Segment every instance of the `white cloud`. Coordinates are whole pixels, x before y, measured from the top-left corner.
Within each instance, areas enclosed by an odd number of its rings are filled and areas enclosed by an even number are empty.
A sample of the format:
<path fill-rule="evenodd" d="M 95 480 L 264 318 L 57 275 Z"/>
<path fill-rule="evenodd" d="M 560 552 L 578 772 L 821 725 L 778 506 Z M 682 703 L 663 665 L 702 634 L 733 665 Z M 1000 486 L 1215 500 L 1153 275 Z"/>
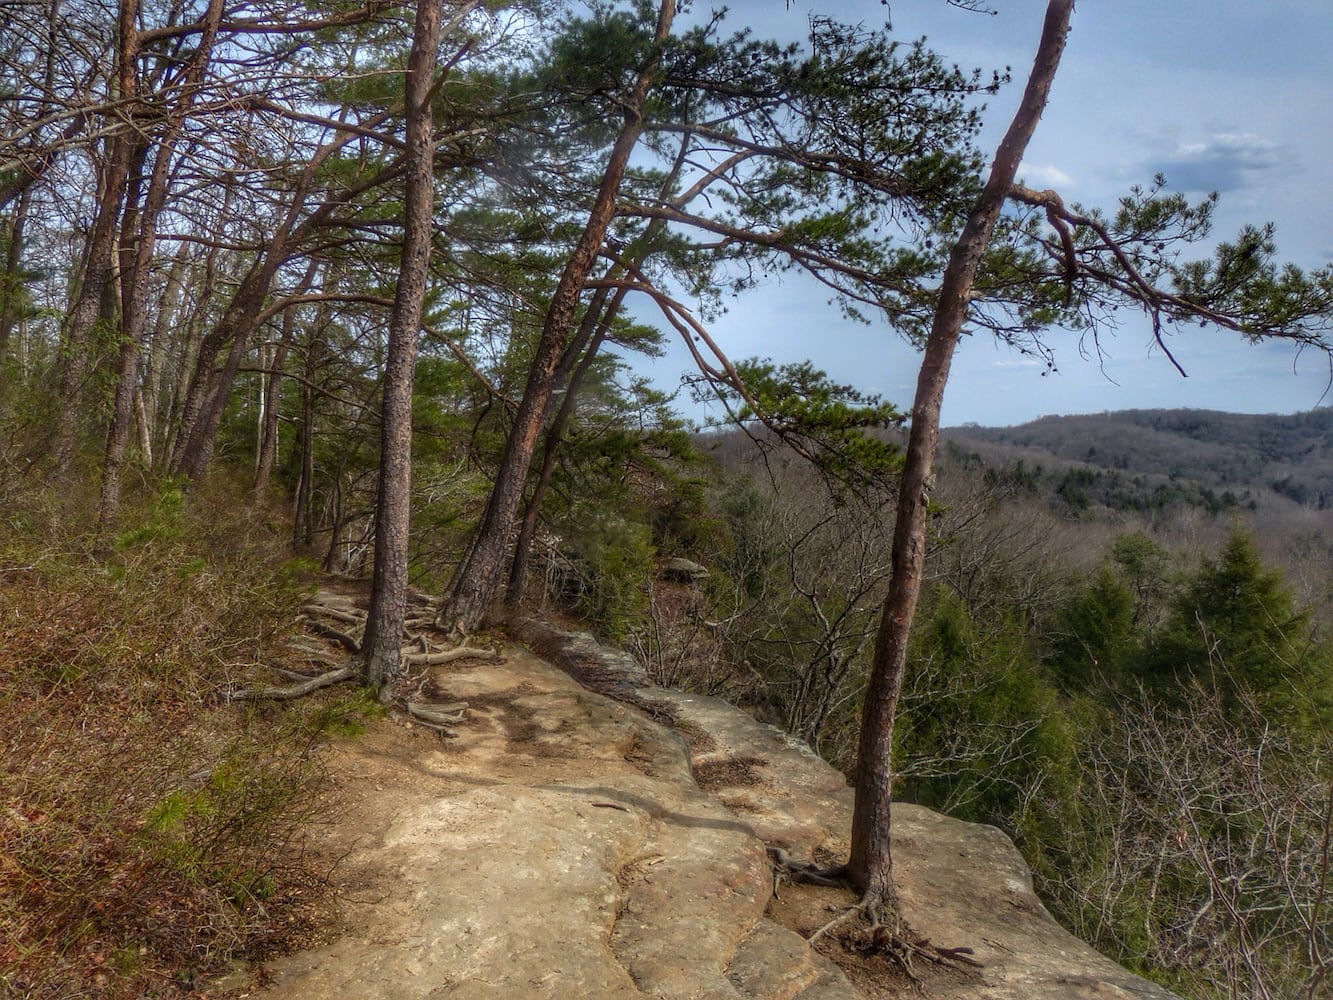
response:
<path fill-rule="evenodd" d="M 1018 176 L 1022 182 L 1028 185 L 1042 188 L 1049 187 L 1067 189 L 1075 186 L 1075 181 L 1069 174 L 1057 167 L 1047 164 L 1029 164 L 1025 162 L 1019 167 Z"/>

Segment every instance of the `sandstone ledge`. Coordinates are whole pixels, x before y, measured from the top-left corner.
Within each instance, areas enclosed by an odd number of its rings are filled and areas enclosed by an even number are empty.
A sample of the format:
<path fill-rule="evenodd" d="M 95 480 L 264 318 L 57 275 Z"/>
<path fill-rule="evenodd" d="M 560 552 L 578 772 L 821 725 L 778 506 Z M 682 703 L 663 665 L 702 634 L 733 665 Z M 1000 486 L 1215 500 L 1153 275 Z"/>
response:
<path fill-rule="evenodd" d="M 651 687 L 628 655 L 600 647 L 587 636 L 524 621 L 513 632 L 541 655 L 511 647 L 503 663 L 438 667 L 432 683 L 439 701 L 468 701 L 467 719 L 445 738 L 403 723 L 384 726 L 330 754 L 340 785 L 331 799 L 323 849 L 339 856 L 346 898 L 341 936 L 323 947 L 271 962 L 264 997 L 343 1000 L 415 998 L 626 997 L 831 1000 L 864 996 L 837 967 L 765 915 L 774 888 L 765 847 L 781 846 L 796 857 L 845 854 L 852 796 L 841 776 L 800 744 L 721 701 Z M 993 828 L 959 822 L 918 807 L 900 804 L 894 814 L 896 874 L 905 917 L 916 931 L 943 946 L 972 948 L 980 970 L 931 982 L 927 995 L 945 998 L 1168 998 L 1171 994 L 1126 972 L 1057 926 L 1034 895 L 1027 869 L 1009 839 Z M 709 776 L 702 791 L 691 770 Z"/>

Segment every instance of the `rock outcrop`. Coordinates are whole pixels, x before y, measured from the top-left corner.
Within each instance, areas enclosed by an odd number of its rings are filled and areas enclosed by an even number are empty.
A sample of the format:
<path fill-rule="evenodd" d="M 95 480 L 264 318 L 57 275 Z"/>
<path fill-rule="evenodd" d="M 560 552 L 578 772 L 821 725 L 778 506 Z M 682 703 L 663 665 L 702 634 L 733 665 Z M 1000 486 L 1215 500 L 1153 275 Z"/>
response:
<path fill-rule="evenodd" d="M 329 944 L 270 963 L 262 996 L 272 1000 L 559 997 L 829 1000 L 898 994 L 892 982 L 855 981 L 793 930 L 768 917 L 775 883 L 765 849 L 774 845 L 802 858 L 841 856 L 850 824 L 851 794 L 841 776 L 800 744 L 719 700 L 652 688 L 628 656 L 600 648 L 587 637 L 529 622 L 515 629 L 538 656 L 514 646 L 503 662 L 437 667 L 429 693 L 442 702 L 468 702 L 466 719 L 444 736 L 400 720 L 330 752 L 336 783 L 322 847 L 340 858 L 345 901 L 340 934 Z M 929 981 L 927 995 L 945 998 L 1165 998 L 1171 995 L 1125 971 L 1057 927 L 1036 897 L 1023 861 L 1004 834 L 904 804 L 894 814 L 895 860 L 904 914 L 915 931 L 941 946 L 968 947 L 979 966 Z"/>

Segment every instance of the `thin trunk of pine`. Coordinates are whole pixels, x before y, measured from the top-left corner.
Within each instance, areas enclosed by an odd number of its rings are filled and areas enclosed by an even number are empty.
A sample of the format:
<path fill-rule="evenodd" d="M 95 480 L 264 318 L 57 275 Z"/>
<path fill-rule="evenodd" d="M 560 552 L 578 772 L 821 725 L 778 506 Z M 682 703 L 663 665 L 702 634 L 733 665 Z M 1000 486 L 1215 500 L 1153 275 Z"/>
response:
<path fill-rule="evenodd" d="M 201 342 L 180 415 L 180 425 L 170 470 L 193 481 L 201 476 L 211 455 L 214 440 L 235 374 L 247 349 L 285 249 L 285 238 L 279 236 L 248 271 L 223 315 Z M 214 368 L 225 347 L 227 354 L 221 369 Z"/>
<path fill-rule="evenodd" d="M 114 297 L 108 299 L 117 256 L 117 227 L 133 165 L 141 165 L 144 152 L 132 128 L 127 127 L 110 138 L 111 147 L 79 294 L 68 320 L 63 349 L 54 457 L 57 474 L 65 474 L 72 463 L 83 415 L 83 387 L 91 366 L 91 339 L 98 320 L 115 315 Z M 116 96 L 131 112 L 138 99 L 138 59 L 140 44 L 137 24 L 139 13 L 139 0 L 120 0 L 117 25 Z M 138 206 L 127 204 L 123 210 L 129 212 Z M 99 501 L 99 522 L 104 504 Z"/>
<path fill-rule="evenodd" d="M 221 282 L 231 283 L 233 275 L 224 273 L 224 268 L 220 262 L 221 250 L 215 245 L 208 249 L 203 264 L 202 276 L 191 284 L 194 302 L 188 317 L 173 332 L 173 352 L 175 356 L 172 379 L 172 396 L 165 426 L 165 438 L 163 444 L 163 466 L 170 472 L 186 438 L 185 413 L 191 402 L 193 382 L 191 373 L 197 371 L 198 356 L 208 335 L 198 336 L 208 323 L 215 291 Z M 222 204 L 217 215 L 220 220 L 229 217 L 234 195 L 234 187 L 224 182 Z"/>
<path fill-rule="evenodd" d="M 180 326 L 182 321 L 180 314 L 185 270 L 188 259 L 188 243 L 182 241 L 173 260 L 157 305 L 157 314 L 151 333 L 148 337 L 148 352 L 143 379 L 142 399 L 147 431 L 147 444 L 145 454 L 150 465 L 156 466 L 156 458 L 162 444 L 165 422 L 160 411 L 166 379 L 166 364 L 170 339 L 169 331 Z"/>
<path fill-rule="evenodd" d="M 322 359 L 323 347 L 323 327 L 318 323 L 310 336 L 306 349 L 304 376 L 302 383 L 302 408 L 297 442 L 299 473 L 294 512 L 293 541 L 295 545 L 308 547 L 313 543 L 314 529 L 312 518 L 313 498 L 316 379 Z"/>
<path fill-rule="evenodd" d="M 267 491 L 279 446 L 279 410 L 281 399 L 283 378 L 282 373 L 292 342 L 294 319 L 294 312 L 290 311 L 284 319 L 283 337 L 275 347 L 269 367 L 268 379 L 265 389 L 263 416 L 253 489 L 256 499 L 261 499 Z"/>
<path fill-rule="evenodd" d="M 588 316 L 599 320 L 596 332 L 569 378 L 563 381 L 564 393 L 560 407 L 546 431 L 543 443 L 540 471 L 529 498 L 515 546 L 505 598 L 506 606 L 511 609 L 516 608 L 521 601 L 541 507 L 553 477 L 563 431 L 574 411 L 579 390 L 609 331 L 611 323 L 624 297 L 623 288 L 605 312 L 590 308 Z"/>
<path fill-rule="evenodd" d="M 55 471 L 59 476 L 67 473 L 72 465 L 84 416 L 84 390 L 91 369 L 93 332 L 101 315 L 104 293 L 114 273 L 117 224 L 131 156 L 129 136 L 114 133 L 108 140 L 109 148 L 101 182 L 93 227 L 88 242 L 80 285 L 62 332 L 55 435 L 52 452 Z"/>
<path fill-rule="evenodd" d="M 541 508 L 553 476 L 564 428 L 573 413 L 580 388 L 628 296 L 629 287 L 621 285 L 607 303 L 610 286 L 600 287 L 590 303 L 579 331 L 557 370 L 557 384 L 565 388 L 561 406 L 544 435 L 541 467 L 527 504 L 516 541 L 505 597 L 506 608 L 513 611 L 521 602 Z M 652 252 L 657 238 L 666 228 L 665 220 L 655 219 L 618 262 L 612 274 L 637 271 Z M 671 170 L 664 179 L 660 190 L 662 199 L 678 207 L 686 204 L 706 188 L 710 178 L 703 178 L 676 199 L 670 199 L 670 193 L 686 164 L 689 138 L 682 141 L 680 151 Z"/>
<path fill-rule="evenodd" d="M 284 366 L 294 340 L 298 313 L 296 307 L 289 307 L 284 313 L 280 337 L 265 368 L 261 406 L 262 415 L 258 432 L 256 470 L 252 489 L 258 503 L 266 492 L 278 452 L 279 416 Z M 298 289 L 302 293 L 310 288 L 318 274 L 318 264 L 312 260 Z"/>
<path fill-rule="evenodd" d="M 294 249 L 339 205 L 353 198 L 361 190 L 375 186 L 386 175 L 380 174 L 360 187 L 342 189 L 308 213 L 305 206 L 311 188 L 326 161 L 354 139 L 357 133 L 348 132 L 321 146 L 306 163 L 292 193 L 287 212 L 265 249 L 251 266 L 217 324 L 200 343 L 193 374 L 181 408 L 180 423 L 170 463 L 171 471 L 194 481 L 202 475 L 211 456 L 215 438 L 237 370 L 253 336 L 278 271 L 294 254 Z M 366 128 L 374 128 L 390 117 L 391 112 L 382 112 L 361 123 Z M 220 371 L 214 367 L 224 348 L 229 352 Z"/>
<path fill-rule="evenodd" d="M 641 134 L 643 105 L 660 72 L 661 49 L 668 37 L 675 12 L 675 0 L 661 0 L 653 42 L 654 50 L 625 101 L 625 121 L 611 151 L 605 171 L 582 234 L 562 272 L 549 305 L 526 385 L 504 448 L 496 480 L 480 524 L 464 558 L 454 573 L 440 618 L 447 624 L 473 630 L 483 621 L 504 584 L 516 513 L 521 501 L 528 472 L 555 387 L 556 370 L 568 342 L 583 287 L 593 269 L 615 209 L 615 203 L 631 154 Z"/>
<path fill-rule="evenodd" d="M 389 700 L 403 669 L 401 650 L 407 601 L 411 491 L 412 431 L 412 397 L 416 356 L 428 280 L 434 196 L 432 88 L 441 29 L 439 0 L 419 0 L 405 79 L 406 139 L 403 241 L 398 282 L 391 316 L 382 394 L 381 447 L 375 518 L 374 559 L 371 596 L 363 642 L 362 673 L 367 684 L 380 692 L 381 700 Z"/>
<path fill-rule="evenodd" d="M 890 844 L 892 785 L 891 755 L 895 717 L 906 667 L 908 643 L 920 593 L 926 543 L 926 521 L 942 401 L 952 358 L 966 317 L 970 293 L 977 271 L 1025 150 L 1044 109 L 1062 55 L 1074 5 L 1072 0 L 1050 0 L 1034 65 L 1018 110 L 998 149 L 987 183 L 950 255 L 920 369 L 900 489 L 891 554 L 891 577 L 876 641 L 859 737 L 851 849 L 846 875 L 862 891 L 862 903 L 878 919 L 898 920 Z"/>

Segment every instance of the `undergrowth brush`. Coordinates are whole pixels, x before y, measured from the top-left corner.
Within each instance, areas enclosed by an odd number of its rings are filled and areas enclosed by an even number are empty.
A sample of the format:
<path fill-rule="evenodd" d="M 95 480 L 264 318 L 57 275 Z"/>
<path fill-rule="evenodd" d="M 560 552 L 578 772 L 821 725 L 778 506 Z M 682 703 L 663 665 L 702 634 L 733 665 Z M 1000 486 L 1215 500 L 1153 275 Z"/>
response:
<path fill-rule="evenodd" d="M 109 539 L 89 532 L 84 497 L 43 494 L 10 500 L 0 512 L 0 997 L 175 997 L 196 994 L 205 976 L 239 957 L 261 957 L 303 932 L 307 917 L 327 897 L 326 881 L 301 851 L 300 831 L 316 810 L 322 778 L 315 747 L 329 698 L 307 700 L 297 707 L 223 705 L 218 691 L 268 677 L 263 667 L 294 618 L 302 594 L 296 566 L 279 562 L 282 529 L 252 511 L 244 495 L 214 482 L 185 497 L 171 485 L 127 506 L 119 535 Z"/>

